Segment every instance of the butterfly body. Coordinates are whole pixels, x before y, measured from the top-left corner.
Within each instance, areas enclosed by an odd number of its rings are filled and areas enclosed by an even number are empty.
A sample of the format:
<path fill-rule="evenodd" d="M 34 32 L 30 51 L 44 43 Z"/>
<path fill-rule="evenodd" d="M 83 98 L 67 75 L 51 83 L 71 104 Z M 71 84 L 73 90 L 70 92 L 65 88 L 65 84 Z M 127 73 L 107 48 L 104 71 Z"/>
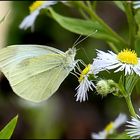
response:
<path fill-rule="evenodd" d="M 76 49 L 71 47 L 68 51 L 64 52 L 63 52 L 57 49 L 51 47 L 39 45 L 13 45 L 0 50 L 0 68 L 9 81 L 10 84 L 14 92 L 21 97 L 27 100 L 29 100 L 35 102 L 40 102 L 44 100 L 49 98 L 52 94 L 56 92 L 56 91 L 64 80 L 74 68 L 76 64 L 77 61 L 75 61 Z"/>

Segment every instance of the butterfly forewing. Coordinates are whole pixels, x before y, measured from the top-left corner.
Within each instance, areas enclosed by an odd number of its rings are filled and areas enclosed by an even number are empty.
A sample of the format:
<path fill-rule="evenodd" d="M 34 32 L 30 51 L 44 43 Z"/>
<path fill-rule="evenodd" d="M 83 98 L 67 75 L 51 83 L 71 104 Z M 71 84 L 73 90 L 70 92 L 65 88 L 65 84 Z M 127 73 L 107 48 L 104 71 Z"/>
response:
<path fill-rule="evenodd" d="M 66 62 L 67 58 L 66 54 L 63 52 L 54 48 L 45 46 L 35 45 L 20 45 L 18 46 L 11 46 L 0 51 L 0 67 L 2 71 L 5 75 L 9 81 L 11 86 L 15 93 L 25 99 L 35 102 L 39 102 L 46 99 L 52 95 L 59 87 L 60 85 L 70 72 L 73 68 L 69 68 L 69 63 L 73 63 L 71 62 Z M 70 59 L 73 60 L 74 58 Z"/>
<path fill-rule="evenodd" d="M 54 48 L 41 45 L 12 45 L 0 50 L 0 67 L 1 69 L 4 73 L 7 78 L 8 74 L 8 73 L 11 69 L 12 68 L 19 63 L 24 60 L 28 58 L 31 58 L 43 55 L 52 53 L 54 54 L 58 53 L 63 54 L 65 53 L 59 50 Z"/>

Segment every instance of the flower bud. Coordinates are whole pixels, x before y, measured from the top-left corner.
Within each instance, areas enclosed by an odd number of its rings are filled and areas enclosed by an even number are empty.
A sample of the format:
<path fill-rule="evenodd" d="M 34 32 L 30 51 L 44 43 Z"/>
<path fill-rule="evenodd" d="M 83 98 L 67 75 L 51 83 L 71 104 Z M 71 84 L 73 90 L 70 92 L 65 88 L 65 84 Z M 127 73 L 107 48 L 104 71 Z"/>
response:
<path fill-rule="evenodd" d="M 105 96 L 110 93 L 114 93 L 113 94 L 119 91 L 118 90 L 118 89 L 115 82 L 112 80 L 105 80 L 101 79 L 103 80 L 98 81 L 96 85 L 96 89 L 97 93 L 103 96 Z"/>

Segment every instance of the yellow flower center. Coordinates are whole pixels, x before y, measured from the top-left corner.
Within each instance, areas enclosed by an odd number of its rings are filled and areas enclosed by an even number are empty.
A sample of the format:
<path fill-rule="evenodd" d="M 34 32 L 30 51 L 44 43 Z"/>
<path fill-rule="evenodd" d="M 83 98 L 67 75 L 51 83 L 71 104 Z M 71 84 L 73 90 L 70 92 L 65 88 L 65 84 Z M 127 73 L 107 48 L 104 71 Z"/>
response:
<path fill-rule="evenodd" d="M 79 82 L 81 82 L 86 74 L 90 71 L 91 65 L 92 64 L 88 64 L 85 68 L 81 73 L 79 78 Z"/>
<path fill-rule="evenodd" d="M 136 52 L 133 50 L 124 49 L 124 50 L 119 53 L 118 53 L 117 57 L 119 61 L 124 62 L 122 63 L 133 64 L 134 65 L 138 63 L 138 58 Z"/>
<path fill-rule="evenodd" d="M 113 122 L 111 122 L 105 127 L 105 131 L 108 133 L 112 130 L 114 125 Z"/>
<path fill-rule="evenodd" d="M 43 6 L 41 5 L 45 2 L 43 1 L 36 1 L 29 7 L 30 13 L 31 13 L 35 11 L 35 10 L 41 6 Z"/>

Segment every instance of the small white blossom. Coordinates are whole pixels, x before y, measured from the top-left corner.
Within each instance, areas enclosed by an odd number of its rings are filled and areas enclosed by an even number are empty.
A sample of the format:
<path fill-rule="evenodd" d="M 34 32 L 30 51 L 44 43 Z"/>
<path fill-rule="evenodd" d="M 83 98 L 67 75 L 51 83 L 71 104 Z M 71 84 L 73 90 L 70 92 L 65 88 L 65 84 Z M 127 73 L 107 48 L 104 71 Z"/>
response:
<path fill-rule="evenodd" d="M 35 1 L 37 2 L 41 2 L 41 6 L 39 3 L 39 7 L 38 7 L 27 16 L 26 16 L 22 22 L 21 23 L 19 27 L 21 29 L 25 29 L 25 30 L 30 27 L 31 27 L 32 32 L 34 28 L 34 24 L 36 19 L 40 12 L 40 10 L 48 7 L 57 3 L 59 1 Z"/>
<path fill-rule="evenodd" d="M 120 52 L 121 53 L 116 54 L 111 51 L 106 52 L 108 53 L 98 50 L 97 51 L 97 58 L 94 59 L 92 66 L 93 67 L 92 69 L 97 73 L 101 71 L 106 70 L 117 69 L 114 72 L 124 71 L 125 73 L 125 75 L 129 75 L 134 73 L 134 72 L 140 76 L 140 58 L 138 58 L 136 53 L 134 52 L 136 51 L 132 51 L 130 50 L 126 49 Z"/>
<path fill-rule="evenodd" d="M 96 133 L 92 133 L 92 136 L 91 134 L 92 139 L 105 139 L 107 136 L 107 132 L 103 130 L 104 131 L 99 132 L 98 134 Z"/>
<path fill-rule="evenodd" d="M 140 8 L 140 1 L 133 1 L 133 8 L 136 9 Z"/>
<path fill-rule="evenodd" d="M 119 115 L 114 122 L 110 122 L 105 128 L 104 130 L 98 133 L 92 133 L 91 135 L 92 139 L 106 139 L 109 134 L 113 134 L 116 129 L 126 122 L 127 118 L 125 114 L 119 114 Z"/>
<path fill-rule="evenodd" d="M 79 102 L 86 101 L 86 98 L 88 101 L 88 96 L 87 91 L 88 93 L 89 89 L 93 91 L 93 87 L 95 87 L 92 81 L 88 80 L 88 76 L 85 76 L 82 81 L 81 81 L 79 85 L 76 89 L 77 89 L 77 93 L 74 95 L 77 96 L 76 102 L 77 101 L 81 101 Z"/>
<path fill-rule="evenodd" d="M 137 117 L 138 118 L 132 117 L 131 121 L 127 121 L 128 124 L 127 125 L 128 129 L 126 129 L 128 135 L 133 138 L 136 139 L 140 138 L 140 117 L 138 114 Z M 139 110 L 140 112 L 140 109 Z"/>
<path fill-rule="evenodd" d="M 77 96 L 76 102 L 77 101 L 81 101 L 79 102 L 86 101 L 87 98 L 88 100 L 88 94 L 86 93 L 90 90 L 94 90 L 93 89 L 95 86 L 92 81 L 88 79 L 90 74 L 92 74 L 91 69 L 91 65 L 88 65 L 81 73 L 79 79 L 79 83 L 80 83 L 78 87 L 76 88 L 77 92 L 75 95 L 76 96 Z"/>

